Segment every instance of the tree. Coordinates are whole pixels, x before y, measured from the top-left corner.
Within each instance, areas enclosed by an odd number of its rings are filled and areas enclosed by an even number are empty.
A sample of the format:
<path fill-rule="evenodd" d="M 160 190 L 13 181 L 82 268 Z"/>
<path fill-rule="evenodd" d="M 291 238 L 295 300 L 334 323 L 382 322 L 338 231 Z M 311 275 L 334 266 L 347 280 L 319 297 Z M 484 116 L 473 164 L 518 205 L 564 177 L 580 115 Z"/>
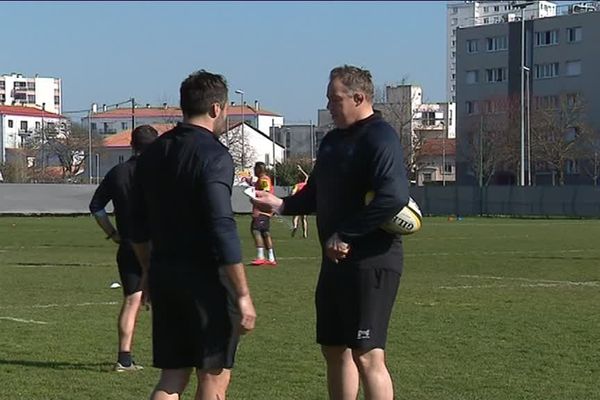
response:
<path fill-rule="evenodd" d="M 59 131 L 55 128 L 49 127 L 45 127 L 45 140 L 43 144 L 44 151 L 50 158 L 55 160 L 61 168 L 62 173 L 61 177 L 63 181 L 72 181 L 74 177 L 82 173 L 85 169 L 87 164 L 91 166 L 91 161 L 89 158 L 89 147 L 91 138 L 92 153 L 101 151 L 102 147 L 102 138 L 99 134 L 93 133 L 90 139 L 88 130 L 80 124 L 70 123 L 64 133 Z"/>
<path fill-rule="evenodd" d="M 310 175 L 313 168 L 313 164 L 310 158 L 290 158 L 282 162 L 276 163 L 276 181 L 278 186 L 292 186 L 299 182 L 299 174 L 298 165 L 300 165 L 305 172 Z"/>
<path fill-rule="evenodd" d="M 559 185 L 564 185 L 566 164 L 570 161 L 575 162 L 579 159 L 589 159 L 594 157 L 594 153 L 597 152 L 596 135 L 585 121 L 585 103 L 581 95 L 567 94 L 561 94 L 560 96 L 554 97 L 542 104 L 538 100 L 538 104 L 531 114 L 531 147 L 532 159 L 538 163 L 546 166 L 557 176 Z"/>
<path fill-rule="evenodd" d="M 220 141 L 226 146 L 227 146 L 232 157 L 236 170 L 244 170 L 250 167 L 250 161 L 256 159 L 256 151 L 250 144 L 248 137 L 250 128 L 246 127 L 244 131 L 244 139 L 242 143 L 242 131 L 241 124 L 238 124 L 232 128 L 227 130 L 224 134 L 219 137 Z M 242 157 L 244 160 L 246 165 L 242 165 Z"/>

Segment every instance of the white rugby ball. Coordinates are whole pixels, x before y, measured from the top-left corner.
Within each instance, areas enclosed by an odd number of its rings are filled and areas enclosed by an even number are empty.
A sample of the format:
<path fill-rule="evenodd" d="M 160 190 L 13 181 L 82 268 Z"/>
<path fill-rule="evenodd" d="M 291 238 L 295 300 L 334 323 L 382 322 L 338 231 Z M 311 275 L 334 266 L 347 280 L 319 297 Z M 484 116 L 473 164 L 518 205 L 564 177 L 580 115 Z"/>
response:
<path fill-rule="evenodd" d="M 422 214 L 418 205 L 412 198 L 409 198 L 409 203 L 402 209 L 389 221 L 379 227 L 389 233 L 406 235 L 414 233 L 421 229 L 422 223 Z M 369 204 L 374 196 L 374 192 L 371 191 L 366 194 L 365 199 L 365 204 Z"/>

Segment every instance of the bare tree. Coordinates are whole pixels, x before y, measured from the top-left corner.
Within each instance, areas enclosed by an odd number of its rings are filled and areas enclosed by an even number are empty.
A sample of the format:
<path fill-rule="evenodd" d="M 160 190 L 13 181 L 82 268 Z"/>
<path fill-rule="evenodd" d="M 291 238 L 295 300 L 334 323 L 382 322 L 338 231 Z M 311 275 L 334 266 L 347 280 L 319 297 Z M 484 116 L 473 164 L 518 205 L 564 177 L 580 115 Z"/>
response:
<path fill-rule="evenodd" d="M 248 138 L 250 128 L 246 127 L 244 131 L 244 139 L 242 142 L 242 131 L 241 124 L 237 123 L 233 128 L 228 128 L 226 132 L 219 137 L 220 141 L 226 146 L 227 146 L 232 157 L 236 170 L 244 170 L 250 166 L 248 161 L 256 159 L 256 150 L 250 145 L 249 136 Z M 244 155 L 243 159 L 245 160 L 246 165 L 242 165 L 242 154 Z"/>
<path fill-rule="evenodd" d="M 559 185 L 564 185 L 566 164 L 570 161 L 575 162 L 583 157 L 589 159 L 594 152 L 594 141 L 596 136 L 585 121 L 585 107 L 584 100 L 581 95 L 562 94 L 557 97 L 550 97 L 546 104 L 540 104 L 531 112 L 531 147 L 532 157 L 538 164 L 545 165 L 557 176 Z"/>
<path fill-rule="evenodd" d="M 88 130 L 79 124 L 72 123 L 68 126 L 67 130 L 63 133 L 54 128 L 46 128 L 45 133 L 45 140 L 43 145 L 45 152 L 50 159 L 55 159 L 61 168 L 63 181 L 69 180 L 83 172 L 88 161 L 89 153 L 90 139 Z M 102 137 L 96 133 L 91 135 L 92 147 L 97 152 L 102 150 Z"/>

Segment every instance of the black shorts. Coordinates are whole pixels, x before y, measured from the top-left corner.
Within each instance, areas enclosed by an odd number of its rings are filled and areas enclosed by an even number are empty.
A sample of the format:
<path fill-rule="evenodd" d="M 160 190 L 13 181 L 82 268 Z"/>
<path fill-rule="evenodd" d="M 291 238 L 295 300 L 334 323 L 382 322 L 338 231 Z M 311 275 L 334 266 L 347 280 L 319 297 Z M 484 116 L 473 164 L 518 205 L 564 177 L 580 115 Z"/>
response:
<path fill-rule="evenodd" d="M 316 293 L 317 333 L 317 343 L 327 346 L 344 346 L 354 349 L 364 349 L 385 348 L 388 327 L 400 280 L 400 273 L 385 269 L 360 269 L 342 265 L 335 268 L 322 268 L 319 278 Z"/>
<path fill-rule="evenodd" d="M 239 324 L 240 317 L 233 299 L 232 291 L 217 269 L 209 271 L 186 270 L 174 268 L 151 268 L 149 276 L 152 318 L 153 365 L 162 369 L 175 369 L 188 368 L 209 369 L 232 368 L 239 338 L 236 328 Z"/>
<path fill-rule="evenodd" d="M 262 214 L 252 218 L 251 227 L 251 231 L 257 231 L 263 234 L 269 233 L 270 229 L 270 221 L 271 217 L 266 215 Z"/>
<path fill-rule="evenodd" d="M 141 282 L 142 269 L 130 244 L 126 242 L 122 242 L 119 246 L 117 253 L 117 264 L 122 287 L 124 295 L 128 296 L 141 290 L 140 282 Z"/>

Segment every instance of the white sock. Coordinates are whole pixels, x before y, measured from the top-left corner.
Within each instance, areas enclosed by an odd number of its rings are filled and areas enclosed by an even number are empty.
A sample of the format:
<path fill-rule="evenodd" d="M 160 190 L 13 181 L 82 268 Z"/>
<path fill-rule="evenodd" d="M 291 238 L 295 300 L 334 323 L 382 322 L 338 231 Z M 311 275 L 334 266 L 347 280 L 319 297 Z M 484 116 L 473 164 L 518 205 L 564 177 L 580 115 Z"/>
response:
<path fill-rule="evenodd" d="M 257 259 L 264 259 L 264 248 L 260 247 L 257 247 Z"/>
<path fill-rule="evenodd" d="M 268 249 L 268 255 L 269 261 L 275 261 L 275 258 L 273 249 L 271 248 L 272 249 Z"/>

